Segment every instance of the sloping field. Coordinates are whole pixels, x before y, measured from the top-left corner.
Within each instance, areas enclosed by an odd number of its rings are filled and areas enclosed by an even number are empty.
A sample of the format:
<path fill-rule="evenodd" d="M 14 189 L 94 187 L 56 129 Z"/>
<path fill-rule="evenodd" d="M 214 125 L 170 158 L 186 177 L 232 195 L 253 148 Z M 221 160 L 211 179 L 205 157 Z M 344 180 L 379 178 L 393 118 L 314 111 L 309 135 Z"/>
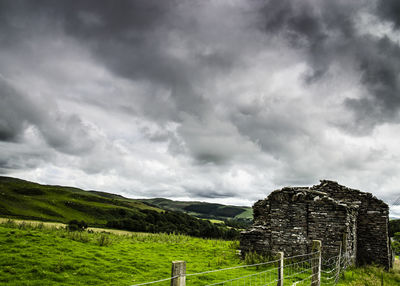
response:
<path fill-rule="evenodd" d="M 76 188 L 57 186 L 42 185 L 14 178 L 6 177 L 0 177 L 0 215 L 4 217 L 31 219 L 59 222 L 65 223 L 74 219 L 79 220 L 83 220 L 92 225 L 105 225 L 107 221 L 119 219 L 137 214 L 141 210 L 149 209 L 161 212 L 162 210 L 158 208 L 150 206 L 139 201 L 112 194 L 98 192 L 86 191 Z"/>

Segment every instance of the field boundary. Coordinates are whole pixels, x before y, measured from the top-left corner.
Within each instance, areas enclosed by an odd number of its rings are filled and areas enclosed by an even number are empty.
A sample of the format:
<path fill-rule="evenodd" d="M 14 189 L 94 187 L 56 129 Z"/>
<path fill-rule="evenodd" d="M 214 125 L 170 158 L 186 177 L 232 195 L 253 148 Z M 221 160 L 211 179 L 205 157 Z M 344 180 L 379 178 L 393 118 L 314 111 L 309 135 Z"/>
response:
<path fill-rule="evenodd" d="M 258 272 L 241 276 L 233 277 L 233 276 L 215 283 L 209 284 L 201 284 L 206 286 L 227 285 L 252 285 L 256 286 L 260 285 L 275 285 L 279 286 L 288 285 L 296 286 L 305 285 L 317 286 L 324 285 L 336 285 L 339 280 L 340 276 L 349 266 L 354 264 L 355 257 L 351 256 L 349 252 L 342 253 L 341 248 L 337 256 L 326 258 L 322 258 L 321 247 L 322 245 L 320 240 L 314 240 L 311 253 L 285 257 L 283 252 L 278 252 L 275 259 L 265 262 L 253 264 L 243 265 L 221 269 L 217 269 L 196 273 L 186 273 L 186 261 L 173 261 L 172 266 L 171 277 L 153 281 L 133 285 L 131 286 L 158 285 L 162 283 L 169 282 L 171 286 L 181 286 L 192 285 L 186 281 L 190 278 L 245 268 L 255 268 L 260 270 Z"/>

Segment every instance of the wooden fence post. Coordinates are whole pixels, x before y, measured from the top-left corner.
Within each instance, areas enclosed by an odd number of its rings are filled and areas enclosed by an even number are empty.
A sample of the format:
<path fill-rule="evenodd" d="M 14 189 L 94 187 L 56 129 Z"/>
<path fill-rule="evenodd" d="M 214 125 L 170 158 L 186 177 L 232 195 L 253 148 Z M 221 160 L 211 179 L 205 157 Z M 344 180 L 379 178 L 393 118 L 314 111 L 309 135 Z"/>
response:
<path fill-rule="evenodd" d="M 278 270 L 278 281 L 277 286 L 283 286 L 284 280 L 284 254 L 283 252 L 279 252 L 277 253 L 279 261 Z"/>
<path fill-rule="evenodd" d="M 176 277 L 171 279 L 171 286 L 186 286 L 186 262 L 184 261 L 173 261 L 172 264 L 172 268 L 171 277 Z"/>
<path fill-rule="evenodd" d="M 312 257 L 311 261 L 312 273 L 311 286 L 320 286 L 321 274 L 321 241 L 319 240 L 313 240 L 312 243 Z"/>

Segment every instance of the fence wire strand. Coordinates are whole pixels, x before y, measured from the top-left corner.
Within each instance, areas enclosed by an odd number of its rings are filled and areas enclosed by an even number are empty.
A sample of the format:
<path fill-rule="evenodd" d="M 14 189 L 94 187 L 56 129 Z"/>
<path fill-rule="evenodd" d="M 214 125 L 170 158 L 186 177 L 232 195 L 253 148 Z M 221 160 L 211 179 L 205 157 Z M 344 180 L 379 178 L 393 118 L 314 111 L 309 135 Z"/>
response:
<path fill-rule="evenodd" d="M 175 276 L 167 278 L 154 281 L 148 282 L 137 284 L 131 285 L 134 286 L 147 285 L 163 282 L 175 279 L 181 276 Z"/>
<path fill-rule="evenodd" d="M 283 262 L 283 274 L 285 285 L 297 286 L 302 285 L 309 280 L 313 281 L 315 274 L 320 276 L 321 285 L 336 285 L 341 275 L 352 263 L 354 259 L 349 253 L 346 253 L 320 260 L 320 252 L 313 252 L 313 253 L 284 257 Z M 245 285 L 261 286 L 276 285 L 279 279 L 278 273 L 280 269 L 279 265 L 280 259 L 266 262 L 254 264 L 244 265 L 195 273 L 185 274 L 184 277 L 192 277 L 205 275 L 225 271 L 254 267 L 258 268 L 269 267 L 266 269 L 261 269 L 258 272 L 239 276 L 240 277 L 229 277 L 229 279 L 220 279 L 224 281 L 201 284 L 211 286 L 222 285 L 226 286 Z M 134 285 L 135 286 L 146 285 L 164 282 L 180 277 L 178 276 L 168 278 Z"/>

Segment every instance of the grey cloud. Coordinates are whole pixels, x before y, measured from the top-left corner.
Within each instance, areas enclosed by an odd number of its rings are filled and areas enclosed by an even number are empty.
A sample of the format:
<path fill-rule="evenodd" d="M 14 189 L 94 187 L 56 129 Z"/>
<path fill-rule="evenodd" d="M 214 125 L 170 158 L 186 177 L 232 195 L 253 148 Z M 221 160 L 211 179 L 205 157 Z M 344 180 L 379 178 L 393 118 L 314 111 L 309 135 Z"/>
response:
<path fill-rule="evenodd" d="M 221 198 L 233 198 L 237 196 L 238 195 L 234 192 L 226 190 L 221 190 L 217 191 L 214 189 L 200 188 L 202 189 L 196 189 L 188 187 L 185 187 L 186 190 L 195 197 L 200 198 L 210 199 Z"/>
<path fill-rule="evenodd" d="M 400 47 L 389 39 L 385 37 L 381 39 L 372 39 L 366 38 L 359 42 L 356 56 L 361 74 L 361 78 L 362 82 L 369 92 L 369 96 L 367 95 L 359 99 L 349 99 L 345 102 L 347 106 L 356 111 L 356 120 L 353 124 L 357 125 L 361 134 L 366 133 L 362 130 L 368 130 L 370 126 L 385 122 L 395 122 L 399 119 L 398 115 L 400 106 L 400 79 L 398 75 L 400 74 Z"/>
<path fill-rule="evenodd" d="M 7 37 L 2 37 L 2 41 L 8 41 L 11 36 L 13 45 L 23 40 L 23 36 L 31 31 L 42 23 L 46 23 L 58 33 L 63 32 L 80 40 L 91 49 L 94 55 L 98 56 L 98 59 L 106 63 L 112 70 L 130 78 L 150 79 L 156 79 L 160 81 L 169 80 L 178 80 L 185 75 L 175 76 L 174 70 L 180 72 L 179 68 L 174 68 L 178 63 L 164 54 L 161 29 L 165 31 L 167 22 L 163 20 L 165 12 L 173 5 L 173 1 L 112 1 L 104 1 L 101 5 L 96 1 L 92 0 L 76 1 L 55 1 L 39 0 L 34 3 L 30 1 L 5 1 L 1 3 L 3 7 L 0 18 L 4 25 L 1 29 L 6 33 Z"/>
<path fill-rule="evenodd" d="M 194 116 L 185 115 L 183 123 L 177 131 L 183 140 L 187 151 L 198 163 L 203 164 L 213 163 L 214 164 L 226 164 L 233 160 L 244 156 L 251 157 L 258 152 L 258 148 L 247 138 L 243 138 L 236 126 L 229 121 L 210 115 L 201 119 Z"/>
<path fill-rule="evenodd" d="M 181 27 L 175 21 L 174 17 L 181 17 L 173 12 L 177 7 L 176 1 L 106 1 L 104 5 L 98 5 L 98 1 L 89 1 L 77 2 L 65 1 L 60 12 L 63 17 L 63 21 L 66 33 L 83 41 L 97 58 L 115 73 L 131 80 L 150 82 L 154 85 L 160 85 L 165 89 L 169 90 L 178 110 L 186 110 L 192 113 L 202 110 L 203 100 L 196 94 L 191 86 L 191 82 L 194 76 L 198 75 L 194 57 L 181 59 L 179 54 L 175 55 L 168 52 L 170 44 L 169 38 L 175 29 L 179 33 Z M 156 118 L 158 114 L 152 114 L 151 110 L 159 108 L 156 103 L 158 98 L 153 93 L 148 94 L 147 110 Z M 81 15 L 89 15 L 93 18 L 98 19 L 98 25 L 88 24 Z M 171 110 L 170 117 L 176 121 L 176 110 Z"/>
<path fill-rule="evenodd" d="M 290 44 L 297 48 L 306 50 L 311 65 L 316 73 L 323 73 L 329 67 L 330 61 L 334 60 L 335 55 L 331 55 L 339 45 L 343 43 L 340 39 L 345 39 L 353 37 L 354 31 L 352 20 L 355 11 L 362 6 L 364 1 L 361 1 L 356 4 L 346 1 L 321 1 L 317 0 L 293 1 L 287 0 L 281 1 L 277 0 L 267 1 L 262 11 L 262 16 L 265 22 L 265 29 L 268 33 L 279 34 L 288 39 Z"/>
<path fill-rule="evenodd" d="M 150 141 L 155 142 L 166 142 L 171 139 L 170 138 L 174 136 L 171 132 L 167 131 L 165 128 L 161 128 L 158 130 L 152 130 L 148 127 L 144 127 L 141 129 L 141 133 L 145 135 Z"/>
<path fill-rule="evenodd" d="M 390 21 L 394 23 L 397 29 L 398 28 L 400 27 L 400 2 L 395 0 L 381 0 L 379 1 L 378 2 L 378 10 L 379 14 L 382 18 Z"/>
<path fill-rule="evenodd" d="M 316 141 L 310 139 L 318 136 L 314 136 L 317 132 L 308 124 L 303 111 L 300 105 L 295 106 L 291 104 L 274 106 L 269 110 L 262 111 L 258 114 L 254 114 L 250 117 L 239 114 L 234 114 L 232 120 L 238 128 L 242 134 L 249 136 L 254 142 L 259 142 L 260 147 L 267 153 L 275 154 L 277 157 L 293 155 L 290 146 L 297 146 L 301 142 Z"/>
<path fill-rule="evenodd" d="M 196 12 L 208 13 L 206 5 L 203 1 L 196 2 L 184 1 L 106 1 L 99 5 L 98 1 L 86 1 L 40 1 L 33 6 L 29 1 L 23 2 L 27 6 L 19 13 L 26 14 L 47 15 L 47 21 L 57 23 L 67 35 L 75 38 L 90 50 L 93 56 L 102 63 L 112 72 L 134 82 L 144 82 L 164 90 L 170 94 L 168 109 L 163 101 L 155 90 L 148 90 L 146 97 L 141 103 L 142 114 L 161 121 L 166 120 L 181 121 L 180 112 L 184 112 L 201 117 L 212 108 L 202 94 L 204 82 L 209 77 L 229 70 L 236 62 L 240 62 L 240 46 L 233 48 L 230 43 L 221 40 L 221 36 L 227 36 L 227 31 L 216 26 L 206 30 L 202 22 L 191 18 L 197 16 Z M 226 16 L 231 17 L 230 10 L 220 8 L 220 17 Z M 132 95 L 132 101 L 137 99 Z"/>
<path fill-rule="evenodd" d="M 352 2 L 346 1 L 313 1 L 268 1 L 265 5 L 262 16 L 265 22 L 265 29 L 266 33 L 281 34 L 295 48 L 304 52 L 312 69 L 310 74 L 305 75 L 305 83 L 312 84 L 322 78 L 333 64 L 339 64 L 342 69 L 347 69 L 350 63 L 361 75 L 361 82 L 369 93 L 359 99 L 348 99 L 344 104 L 355 113 L 356 123 L 343 126 L 358 134 L 364 134 L 371 131 L 378 124 L 399 119 L 397 115 L 400 107 L 399 86 L 400 59 L 399 46 L 386 37 L 380 38 L 372 36 L 359 34 L 354 26 L 357 13 L 363 8 L 375 13 L 374 6 L 365 1 Z M 396 1 L 380 1 L 385 3 L 377 6 L 384 11 L 396 11 L 391 9 L 397 7 Z M 391 5 L 396 7 L 387 8 Z"/>
<path fill-rule="evenodd" d="M 17 143 L 7 142 L 0 142 L 0 173 L 6 174 L 11 173 L 17 171 L 24 171 L 34 169 L 47 162 L 54 160 L 54 154 L 49 150 L 40 147 L 30 142 L 26 145 L 22 145 Z"/>
<path fill-rule="evenodd" d="M 7 141 L 16 142 L 21 139 L 26 128 L 33 125 L 40 133 L 48 144 L 56 150 L 69 154 L 78 154 L 89 151 L 94 146 L 94 140 L 89 133 L 90 128 L 84 125 L 80 119 L 75 115 L 64 115 L 53 109 L 56 107 L 39 98 L 35 101 L 30 97 L 23 94 L 12 86 L 8 81 L 0 76 L 0 97 L 1 101 L 0 110 L 0 127 L 1 141 Z"/>
<path fill-rule="evenodd" d="M 226 138 L 225 130 L 219 130 L 220 134 L 212 130 L 208 133 L 207 119 L 213 116 L 214 108 L 208 99 L 206 86 L 209 79 L 233 68 L 240 59 L 240 45 L 234 46 L 218 37 L 225 36 L 216 25 L 212 30 L 205 30 L 196 20 L 188 19 L 193 13 L 193 5 L 199 5 L 199 11 L 204 2 L 195 3 L 181 1 L 178 6 L 174 1 L 152 2 L 130 1 L 111 5 L 100 5 L 95 1 L 87 1 L 82 4 L 66 4 L 68 9 L 64 9 L 64 26 L 67 34 L 84 41 L 95 57 L 109 68 L 114 74 L 127 78 L 133 82 L 144 81 L 165 90 L 168 95 L 168 104 L 151 89 L 140 103 L 141 115 L 152 118 L 161 125 L 163 121 L 173 121 L 181 123 L 178 133 L 184 140 L 189 153 L 200 164 L 214 163 L 219 164 L 226 163 L 239 151 L 248 150 L 249 146 L 240 147 L 236 137 L 241 134 L 227 134 L 231 138 Z M 196 130 L 190 130 L 193 126 L 187 115 L 194 118 L 197 123 Z M 230 12 L 221 9 L 222 16 Z M 194 38 L 191 34 L 200 35 L 200 39 Z M 168 134 L 169 140 L 174 141 L 172 134 Z M 166 140 L 165 136 L 157 139 Z M 132 101 L 137 99 L 132 95 Z M 228 123 L 224 128 L 230 128 Z M 151 140 L 158 138 L 152 136 Z"/>
<path fill-rule="evenodd" d="M 23 97 L 19 92 L 15 89 L 4 79 L 0 76 L 0 97 L 1 101 L 0 110 L 0 141 L 8 141 L 15 142 L 20 137 L 24 130 L 26 126 L 27 121 L 38 121 L 38 112 L 39 110 L 35 108 L 35 104 L 28 99 Z"/>
<path fill-rule="evenodd" d="M 218 28 L 219 18 L 210 18 L 216 26 L 205 28 L 203 22 L 189 17 L 196 16 L 192 5 L 197 5 L 199 11 L 208 16 L 206 5 L 201 0 L 195 4 L 184 1 L 106 1 L 101 5 L 96 1 L 40 1 L 34 5 L 29 1 L 21 1 L 19 5 L 15 4 L 8 8 L 9 14 L 3 17 L 12 31 L 12 22 L 25 17 L 25 23 L 30 21 L 35 22 L 35 17 L 50 24 L 56 23 L 53 33 L 59 36 L 63 33 L 74 38 L 90 50 L 94 58 L 103 64 L 115 75 L 129 80 L 132 84 L 141 83 L 149 84 L 145 94 L 128 96 L 119 108 L 126 113 L 136 113 L 156 121 L 162 126 L 163 122 L 174 121 L 183 124 L 178 132 L 187 142 L 186 146 L 193 149 L 189 151 L 199 163 L 217 162 L 221 163 L 227 161 L 234 152 L 226 151 L 239 148 L 227 147 L 209 149 L 203 141 L 203 148 L 194 140 L 189 138 L 185 132 L 188 128 L 185 114 L 196 117 L 200 123 L 199 132 L 206 127 L 201 125 L 202 120 L 214 112 L 214 108 L 207 98 L 207 82 L 213 77 L 232 68 L 236 62 L 240 62 L 240 46 L 233 47 L 230 41 L 235 42 L 235 35 L 226 43 L 221 37 L 229 34 L 225 30 Z M 42 132 L 46 134 L 50 144 L 57 148 L 62 148 L 63 137 L 58 135 L 54 136 L 43 127 Z M 217 17 L 225 16 L 232 17 L 233 13 L 229 14 L 230 10 L 220 8 Z M 67 120 L 61 128 L 72 131 L 72 120 Z M 223 136 L 216 134 L 209 137 L 214 142 Z M 164 136 L 151 136 L 150 140 L 168 139 Z M 109 103 L 98 100 L 97 103 L 109 109 Z M 233 10 L 237 15 L 240 21 L 241 13 Z M 29 30 L 29 26 L 24 26 L 21 31 Z M 173 141 L 173 135 L 168 134 L 169 139 Z M 19 43 L 25 41 L 21 35 Z M 232 33 L 239 35 L 240 31 Z M 15 14 L 21 16 L 11 17 Z M 18 34 L 14 30 L 12 34 Z M 36 35 L 39 39 L 42 35 Z M 197 136 L 199 140 L 205 140 Z M 196 38 L 200 34 L 200 39 Z"/>

